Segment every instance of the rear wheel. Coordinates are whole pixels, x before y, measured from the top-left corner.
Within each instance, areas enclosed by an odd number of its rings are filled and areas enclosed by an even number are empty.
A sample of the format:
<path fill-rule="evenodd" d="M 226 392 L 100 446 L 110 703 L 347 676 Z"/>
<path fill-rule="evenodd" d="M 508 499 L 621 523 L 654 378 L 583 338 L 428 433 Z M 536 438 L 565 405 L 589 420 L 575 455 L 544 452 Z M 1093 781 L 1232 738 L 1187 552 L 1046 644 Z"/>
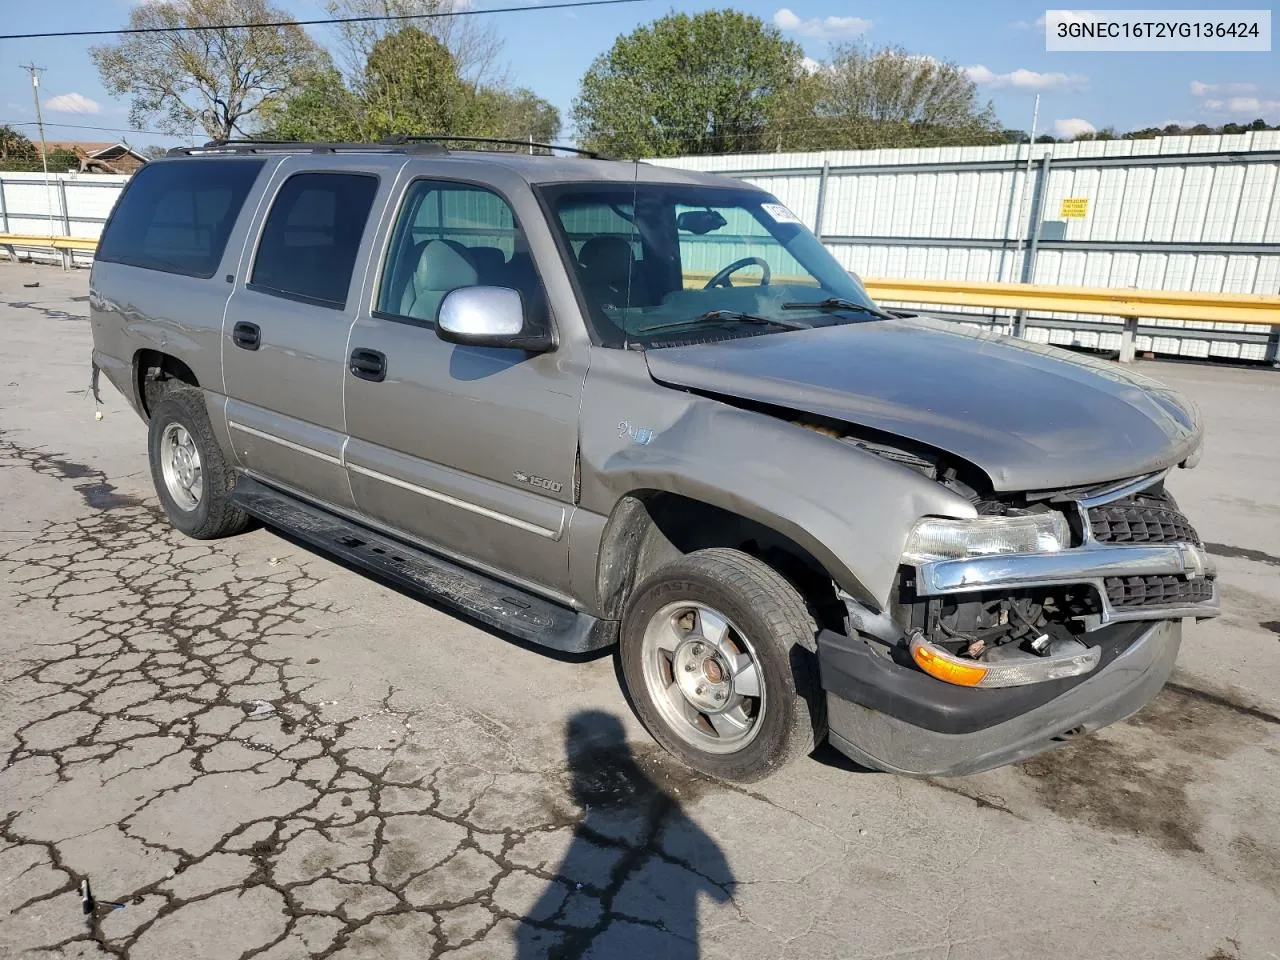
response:
<path fill-rule="evenodd" d="M 659 569 L 633 592 L 624 617 L 619 655 L 628 692 L 639 718 L 656 740 L 684 763 L 708 775 L 741 782 L 759 780 L 806 753 L 825 735 L 825 703 L 818 678 L 814 622 L 798 592 L 770 566 L 737 550 L 718 548 L 694 552 Z"/>
<path fill-rule="evenodd" d="M 152 409 L 148 435 L 151 472 L 159 500 L 171 524 L 180 531 L 196 539 L 213 539 L 242 532 L 249 524 L 251 518 L 231 502 L 234 474 L 214 436 L 201 391 L 195 387 L 183 386 L 169 389 Z"/>

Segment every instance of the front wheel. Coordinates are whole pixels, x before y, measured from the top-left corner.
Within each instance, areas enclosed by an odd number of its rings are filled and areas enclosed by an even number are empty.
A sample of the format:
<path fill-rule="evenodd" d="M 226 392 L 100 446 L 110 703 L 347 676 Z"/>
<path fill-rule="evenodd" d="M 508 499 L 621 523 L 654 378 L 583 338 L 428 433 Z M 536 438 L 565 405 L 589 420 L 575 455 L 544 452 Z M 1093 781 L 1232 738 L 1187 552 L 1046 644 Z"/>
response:
<path fill-rule="evenodd" d="M 825 706 L 816 663 L 815 625 L 800 595 L 782 576 L 762 561 L 734 549 L 716 548 L 694 552 L 659 569 L 634 591 L 624 616 L 619 653 L 624 681 L 638 717 L 656 741 L 688 766 L 720 779 L 745 782 L 762 779 L 796 758 L 807 755 L 825 734 Z"/>

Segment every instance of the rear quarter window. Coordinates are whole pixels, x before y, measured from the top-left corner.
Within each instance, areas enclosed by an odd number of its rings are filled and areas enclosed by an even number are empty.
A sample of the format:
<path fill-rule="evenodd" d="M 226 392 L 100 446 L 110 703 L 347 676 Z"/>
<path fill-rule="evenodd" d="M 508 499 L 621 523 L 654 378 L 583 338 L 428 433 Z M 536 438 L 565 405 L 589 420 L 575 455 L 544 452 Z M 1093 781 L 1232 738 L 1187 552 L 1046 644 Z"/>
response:
<path fill-rule="evenodd" d="M 152 270 L 203 278 L 212 277 L 220 264 L 229 236 L 246 198 L 265 162 L 258 159 L 200 159 L 186 161 L 160 162 L 143 166 L 130 182 L 103 233 L 95 258 L 100 261 L 120 263 Z"/>

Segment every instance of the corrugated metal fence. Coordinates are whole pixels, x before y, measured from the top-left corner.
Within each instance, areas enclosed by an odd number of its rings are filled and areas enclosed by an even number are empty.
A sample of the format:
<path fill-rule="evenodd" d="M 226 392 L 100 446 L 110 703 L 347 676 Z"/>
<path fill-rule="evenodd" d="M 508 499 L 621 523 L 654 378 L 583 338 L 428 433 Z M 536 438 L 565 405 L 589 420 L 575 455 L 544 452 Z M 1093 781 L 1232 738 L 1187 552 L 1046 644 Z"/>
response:
<path fill-rule="evenodd" d="M 1278 294 L 1280 285 L 1280 131 L 1236 135 L 1085 142 L 1028 146 L 957 147 L 679 158 L 652 162 L 737 176 L 771 191 L 814 228 L 845 267 L 864 276 L 915 279 L 1030 282 L 1049 285 Z M 96 238 L 127 176 L 0 173 L 0 233 Z M 1280 328 L 1150 317 L 1139 323 L 1137 349 L 1166 355 L 1276 361 Z M 1119 349 L 1121 318 L 1049 312 L 1020 317 L 988 308 L 949 307 L 944 311 L 959 320 L 1013 325 L 1031 340 L 1112 350 Z M 64 254 L 34 248 L 23 255 L 56 261 Z M 90 253 L 66 253 L 87 264 Z"/>
<path fill-rule="evenodd" d="M 957 147 L 663 159 L 654 163 L 736 176 L 769 190 L 814 228 L 842 264 L 859 275 L 914 279 L 1029 282 L 1051 285 L 1277 294 L 1280 284 L 1280 131 L 1235 135 L 986 147 Z M 1137 348 L 1157 354 L 1277 361 L 1277 328 L 1152 317 L 1140 321 Z M 957 319 L 1016 325 L 1029 340 L 1114 350 L 1120 345 L 1122 319 L 1059 312 L 1020 317 L 987 308 L 950 307 Z"/>
<path fill-rule="evenodd" d="M 47 181 L 43 173 L 0 172 L 0 234 L 21 234 L 45 236 L 67 236 L 94 239 L 98 237 L 118 195 L 129 178 L 121 175 L 72 174 L 50 174 Z M 59 261 L 63 254 L 46 248 L 22 251 L 36 260 Z M 66 255 L 73 256 L 76 264 L 89 265 L 92 253 L 77 251 Z"/>

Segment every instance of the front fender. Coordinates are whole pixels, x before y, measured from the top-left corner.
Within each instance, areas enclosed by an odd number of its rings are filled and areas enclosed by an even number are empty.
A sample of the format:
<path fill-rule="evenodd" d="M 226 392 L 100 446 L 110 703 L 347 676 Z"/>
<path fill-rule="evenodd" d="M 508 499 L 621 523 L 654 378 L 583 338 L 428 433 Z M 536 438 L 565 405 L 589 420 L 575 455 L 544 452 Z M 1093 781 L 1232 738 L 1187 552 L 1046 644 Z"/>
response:
<path fill-rule="evenodd" d="M 588 390 L 583 409 L 581 506 L 607 515 L 620 498 L 635 490 L 656 490 L 678 494 L 719 507 L 772 528 L 804 547 L 842 588 L 882 609 L 888 605 L 903 547 L 912 525 L 925 514 L 965 518 L 977 515 L 970 502 L 908 468 L 769 415 L 743 410 L 715 400 L 664 388 L 649 380 L 647 385 L 614 383 L 609 390 Z M 627 400 L 644 412 L 642 423 L 626 417 Z"/>

